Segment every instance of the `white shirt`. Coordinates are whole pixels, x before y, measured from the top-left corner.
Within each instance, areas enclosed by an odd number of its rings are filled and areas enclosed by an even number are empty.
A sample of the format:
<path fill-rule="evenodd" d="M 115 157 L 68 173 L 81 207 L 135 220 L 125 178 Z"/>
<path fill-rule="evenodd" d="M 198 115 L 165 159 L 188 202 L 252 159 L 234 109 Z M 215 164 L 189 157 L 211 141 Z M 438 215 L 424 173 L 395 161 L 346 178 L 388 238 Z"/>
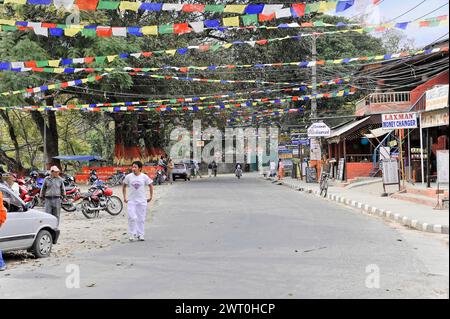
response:
<path fill-rule="evenodd" d="M 146 174 L 142 173 L 138 175 L 131 173 L 126 176 L 124 180 L 124 184 L 128 186 L 130 190 L 128 198 L 129 202 L 135 202 L 142 203 L 147 202 L 147 193 L 148 195 L 147 187 L 153 183 L 153 180 L 149 178 Z"/>
<path fill-rule="evenodd" d="M 275 170 L 276 169 L 276 165 L 275 162 L 271 161 L 270 164 L 270 168 L 271 170 Z"/>

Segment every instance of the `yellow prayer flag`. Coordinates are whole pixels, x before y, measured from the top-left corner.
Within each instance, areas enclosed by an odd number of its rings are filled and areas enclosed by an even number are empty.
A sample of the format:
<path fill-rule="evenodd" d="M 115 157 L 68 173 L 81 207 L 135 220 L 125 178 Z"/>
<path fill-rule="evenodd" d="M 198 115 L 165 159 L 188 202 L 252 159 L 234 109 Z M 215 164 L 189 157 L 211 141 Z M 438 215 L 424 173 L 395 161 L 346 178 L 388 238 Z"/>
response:
<path fill-rule="evenodd" d="M 118 56 L 119 55 L 110 55 L 112 56 L 107 56 L 108 63 L 109 62 L 111 62 L 115 60 Z"/>
<path fill-rule="evenodd" d="M 54 68 L 53 71 L 53 73 L 64 73 L 64 70 L 66 69 L 62 68 Z"/>
<path fill-rule="evenodd" d="M 2 25 L 6 25 L 15 26 L 16 21 L 14 20 L 12 20 L 0 19 L 0 24 Z"/>
<path fill-rule="evenodd" d="M 240 25 L 240 21 L 239 17 L 230 17 L 228 18 L 223 18 L 223 22 L 224 26 L 235 27 L 239 27 Z"/>
<path fill-rule="evenodd" d="M 147 35 L 158 35 L 158 26 L 143 26 L 141 30 L 142 34 Z"/>
<path fill-rule="evenodd" d="M 49 60 L 48 63 L 49 66 L 52 67 L 58 67 L 60 63 L 60 60 Z"/>
<path fill-rule="evenodd" d="M 174 56 L 177 50 L 166 50 L 165 53 L 170 55 Z"/>
<path fill-rule="evenodd" d="M 242 14 L 246 8 L 248 6 L 246 5 L 226 5 L 224 9 L 224 12 L 227 13 L 235 13 Z"/>
<path fill-rule="evenodd" d="M 137 12 L 140 6 L 141 6 L 141 2 L 135 2 L 125 1 L 121 1 L 119 8 L 120 11 L 123 11 L 128 10 Z"/>
<path fill-rule="evenodd" d="M 67 36 L 72 37 L 74 36 L 81 31 L 81 27 L 72 27 L 64 29 L 64 34 Z"/>
<path fill-rule="evenodd" d="M 224 48 L 229 48 L 234 45 L 231 43 L 226 43 L 221 46 Z"/>
<path fill-rule="evenodd" d="M 376 60 L 383 60 L 384 59 L 384 55 L 378 55 L 373 58 Z"/>
<path fill-rule="evenodd" d="M 48 85 L 48 89 L 51 90 L 56 88 L 56 85 L 52 84 L 53 85 Z"/>
<path fill-rule="evenodd" d="M 344 59 L 336 59 L 338 60 L 333 60 L 333 64 L 341 64 L 343 60 Z"/>
<path fill-rule="evenodd" d="M 19 4 L 23 5 L 27 3 L 27 0 L 4 0 L 4 4 L 9 4 L 7 3 L 14 4 Z"/>

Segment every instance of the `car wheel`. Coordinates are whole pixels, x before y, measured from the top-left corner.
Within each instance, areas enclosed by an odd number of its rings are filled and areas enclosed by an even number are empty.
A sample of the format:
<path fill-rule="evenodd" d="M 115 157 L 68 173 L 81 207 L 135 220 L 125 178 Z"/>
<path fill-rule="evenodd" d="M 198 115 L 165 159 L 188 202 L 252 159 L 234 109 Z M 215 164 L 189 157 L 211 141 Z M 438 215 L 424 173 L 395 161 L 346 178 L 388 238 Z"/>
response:
<path fill-rule="evenodd" d="M 50 255 L 53 243 L 53 237 L 51 233 L 49 231 L 45 230 L 41 230 L 36 237 L 34 244 L 33 242 L 32 252 L 36 258 L 44 258 L 49 256 Z"/>

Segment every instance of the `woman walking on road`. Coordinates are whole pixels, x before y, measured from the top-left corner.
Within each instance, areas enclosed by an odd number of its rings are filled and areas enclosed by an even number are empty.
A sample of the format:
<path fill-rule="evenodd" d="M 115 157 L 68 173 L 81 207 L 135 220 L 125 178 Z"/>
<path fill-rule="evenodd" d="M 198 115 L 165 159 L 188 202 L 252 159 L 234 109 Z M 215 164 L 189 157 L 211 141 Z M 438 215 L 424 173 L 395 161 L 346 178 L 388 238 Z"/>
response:
<path fill-rule="evenodd" d="M 146 174 L 142 173 L 143 164 L 139 161 L 135 161 L 132 166 L 132 173 L 126 176 L 123 183 L 123 194 L 124 202 L 128 204 L 128 224 L 129 240 L 132 241 L 137 240 L 144 241 L 145 226 L 145 222 L 147 211 L 147 205 L 151 202 L 153 195 L 153 182 Z M 148 186 L 150 191 L 149 196 L 147 199 L 146 186 Z M 127 187 L 131 189 L 127 198 Z"/>
<path fill-rule="evenodd" d="M 168 179 L 171 185 L 172 183 L 173 185 L 173 174 L 174 164 L 172 159 L 171 158 L 168 160 L 167 169 Z"/>
<path fill-rule="evenodd" d="M 284 165 L 281 159 L 279 159 L 278 166 L 278 180 L 282 180 L 284 175 Z"/>

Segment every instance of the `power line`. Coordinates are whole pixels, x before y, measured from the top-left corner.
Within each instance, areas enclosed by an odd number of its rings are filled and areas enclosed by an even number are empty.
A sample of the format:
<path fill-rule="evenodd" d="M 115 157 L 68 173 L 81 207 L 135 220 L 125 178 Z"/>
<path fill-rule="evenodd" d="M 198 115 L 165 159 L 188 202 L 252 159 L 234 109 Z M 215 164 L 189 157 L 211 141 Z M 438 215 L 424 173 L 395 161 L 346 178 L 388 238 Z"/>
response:
<path fill-rule="evenodd" d="M 412 8 L 398 16 L 392 19 L 385 23 L 389 23 L 396 20 L 396 19 L 401 17 L 407 14 L 415 9 L 427 1 L 428 0 L 424 0 Z"/>
<path fill-rule="evenodd" d="M 415 19 L 416 20 L 414 20 L 410 22 L 414 22 L 421 19 L 430 14 L 435 12 L 444 7 L 448 5 L 449 4 L 448 2 L 439 7 L 425 14 L 420 17 Z"/>

